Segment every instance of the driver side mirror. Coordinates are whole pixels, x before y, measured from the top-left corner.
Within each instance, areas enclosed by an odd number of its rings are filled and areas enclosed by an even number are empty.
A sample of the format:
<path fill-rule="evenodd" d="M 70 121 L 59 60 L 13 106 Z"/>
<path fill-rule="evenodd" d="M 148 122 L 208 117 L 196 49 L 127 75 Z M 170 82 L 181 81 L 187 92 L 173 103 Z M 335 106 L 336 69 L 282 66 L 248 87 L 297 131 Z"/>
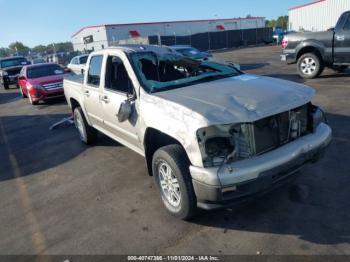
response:
<path fill-rule="evenodd" d="M 131 101 L 128 99 L 121 103 L 117 116 L 119 122 L 122 123 L 126 121 L 130 118 L 132 112 L 132 108 Z"/>

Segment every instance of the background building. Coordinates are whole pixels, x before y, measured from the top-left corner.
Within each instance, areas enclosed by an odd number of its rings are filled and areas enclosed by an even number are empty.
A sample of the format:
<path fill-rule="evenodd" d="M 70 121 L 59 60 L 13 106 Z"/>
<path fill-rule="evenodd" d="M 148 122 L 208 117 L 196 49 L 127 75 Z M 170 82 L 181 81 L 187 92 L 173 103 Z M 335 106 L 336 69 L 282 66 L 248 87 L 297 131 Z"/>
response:
<path fill-rule="evenodd" d="M 265 18 L 261 17 L 253 17 L 249 18 L 218 19 L 208 20 L 180 21 L 145 23 L 123 24 L 102 25 L 92 26 L 83 28 L 72 36 L 72 41 L 75 51 L 94 50 L 99 50 L 116 44 L 137 43 L 148 44 L 150 36 L 173 36 L 174 38 L 179 37 L 193 35 L 208 32 L 223 32 L 233 30 L 240 30 L 261 28 L 265 28 Z"/>
<path fill-rule="evenodd" d="M 335 26 L 338 19 L 343 12 L 350 10 L 350 0 L 320 0 L 314 2 L 299 6 L 295 7 L 289 9 L 289 29 L 292 31 L 324 31 L 330 28 Z"/>

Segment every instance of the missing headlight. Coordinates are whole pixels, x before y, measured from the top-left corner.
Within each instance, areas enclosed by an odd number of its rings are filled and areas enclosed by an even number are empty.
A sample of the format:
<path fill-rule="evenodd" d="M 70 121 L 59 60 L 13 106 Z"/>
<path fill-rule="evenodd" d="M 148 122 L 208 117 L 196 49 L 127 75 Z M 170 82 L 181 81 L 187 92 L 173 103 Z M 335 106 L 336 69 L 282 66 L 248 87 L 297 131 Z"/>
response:
<path fill-rule="evenodd" d="M 312 105 L 311 106 L 310 114 L 311 113 L 310 121 L 309 126 L 310 124 L 310 129 L 314 130 L 312 131 L 314 132 L 321 123 L 328 123 L 326 116 L 322 109 L 316 106 Z"/>
<path fill-rule="evenodd" d="M 234 146 L 231 141 L 232 140 L 231 138 L 223 137 L 216 137 L 214 138 L 208 139 L 205 144 L 205 148 L 206 152 L 209 157 L 217 157 L 224 158 L 234 151 Z"/>
<path fill-rule="evenodd" d="M 220 125 L 208 127 L 198 130 L 197 137 L 203 158 L 203 162 L 206 167 L 220 166 L 223 162 L 234 157 L 235 155 L 235 139 L 232 132 L 234 125 Z"/>

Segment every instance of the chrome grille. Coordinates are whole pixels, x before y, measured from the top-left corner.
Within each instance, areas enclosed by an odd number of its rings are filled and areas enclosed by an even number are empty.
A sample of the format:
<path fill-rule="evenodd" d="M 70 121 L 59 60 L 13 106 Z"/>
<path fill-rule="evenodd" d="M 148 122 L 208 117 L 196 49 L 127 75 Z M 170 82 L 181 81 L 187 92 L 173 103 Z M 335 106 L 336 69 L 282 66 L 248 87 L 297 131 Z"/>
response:
<path fill-rule="evenodd" d="M 59 89 L 63 88 L 63 82 L 58 82 L 56 83 L 52 83 L 43 85 L 43 87 L 47 90 L 52 90 Z"/>

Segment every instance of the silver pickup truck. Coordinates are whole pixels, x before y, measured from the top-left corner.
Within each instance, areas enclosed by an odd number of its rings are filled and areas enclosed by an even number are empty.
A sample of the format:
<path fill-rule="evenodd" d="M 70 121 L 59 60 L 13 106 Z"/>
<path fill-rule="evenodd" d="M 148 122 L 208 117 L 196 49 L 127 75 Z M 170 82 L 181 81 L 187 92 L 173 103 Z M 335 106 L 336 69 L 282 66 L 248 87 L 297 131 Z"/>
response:
<path fill-rule="evenodd" d="M 85 75 L 65 79 L 64 84 L 65 95 L 74 115 L 75 123 L 82 141 L 90 145 L 97 139 L 97 130 L 145 157 L 150 175 L 154 177 L 166 209 L 172 214 L 182 219 L 191 219 L 195 214 L 198 207 L 207 210 L 231 206 L 238 201 L 268 190 L 294 176 L 305 164 L 314 163 L 319 159 L 332 138 L 332 130 L 328 125 L 322 110 L 311 103 L 315 90 L 300 84 L 271 78 L 245 74 L 231 66 L 210 62 L 201 62 L 189 59 L 167 48 L 135 45 L 136 46 L 121 46 L 92 53 L 88 59 Z"/>

